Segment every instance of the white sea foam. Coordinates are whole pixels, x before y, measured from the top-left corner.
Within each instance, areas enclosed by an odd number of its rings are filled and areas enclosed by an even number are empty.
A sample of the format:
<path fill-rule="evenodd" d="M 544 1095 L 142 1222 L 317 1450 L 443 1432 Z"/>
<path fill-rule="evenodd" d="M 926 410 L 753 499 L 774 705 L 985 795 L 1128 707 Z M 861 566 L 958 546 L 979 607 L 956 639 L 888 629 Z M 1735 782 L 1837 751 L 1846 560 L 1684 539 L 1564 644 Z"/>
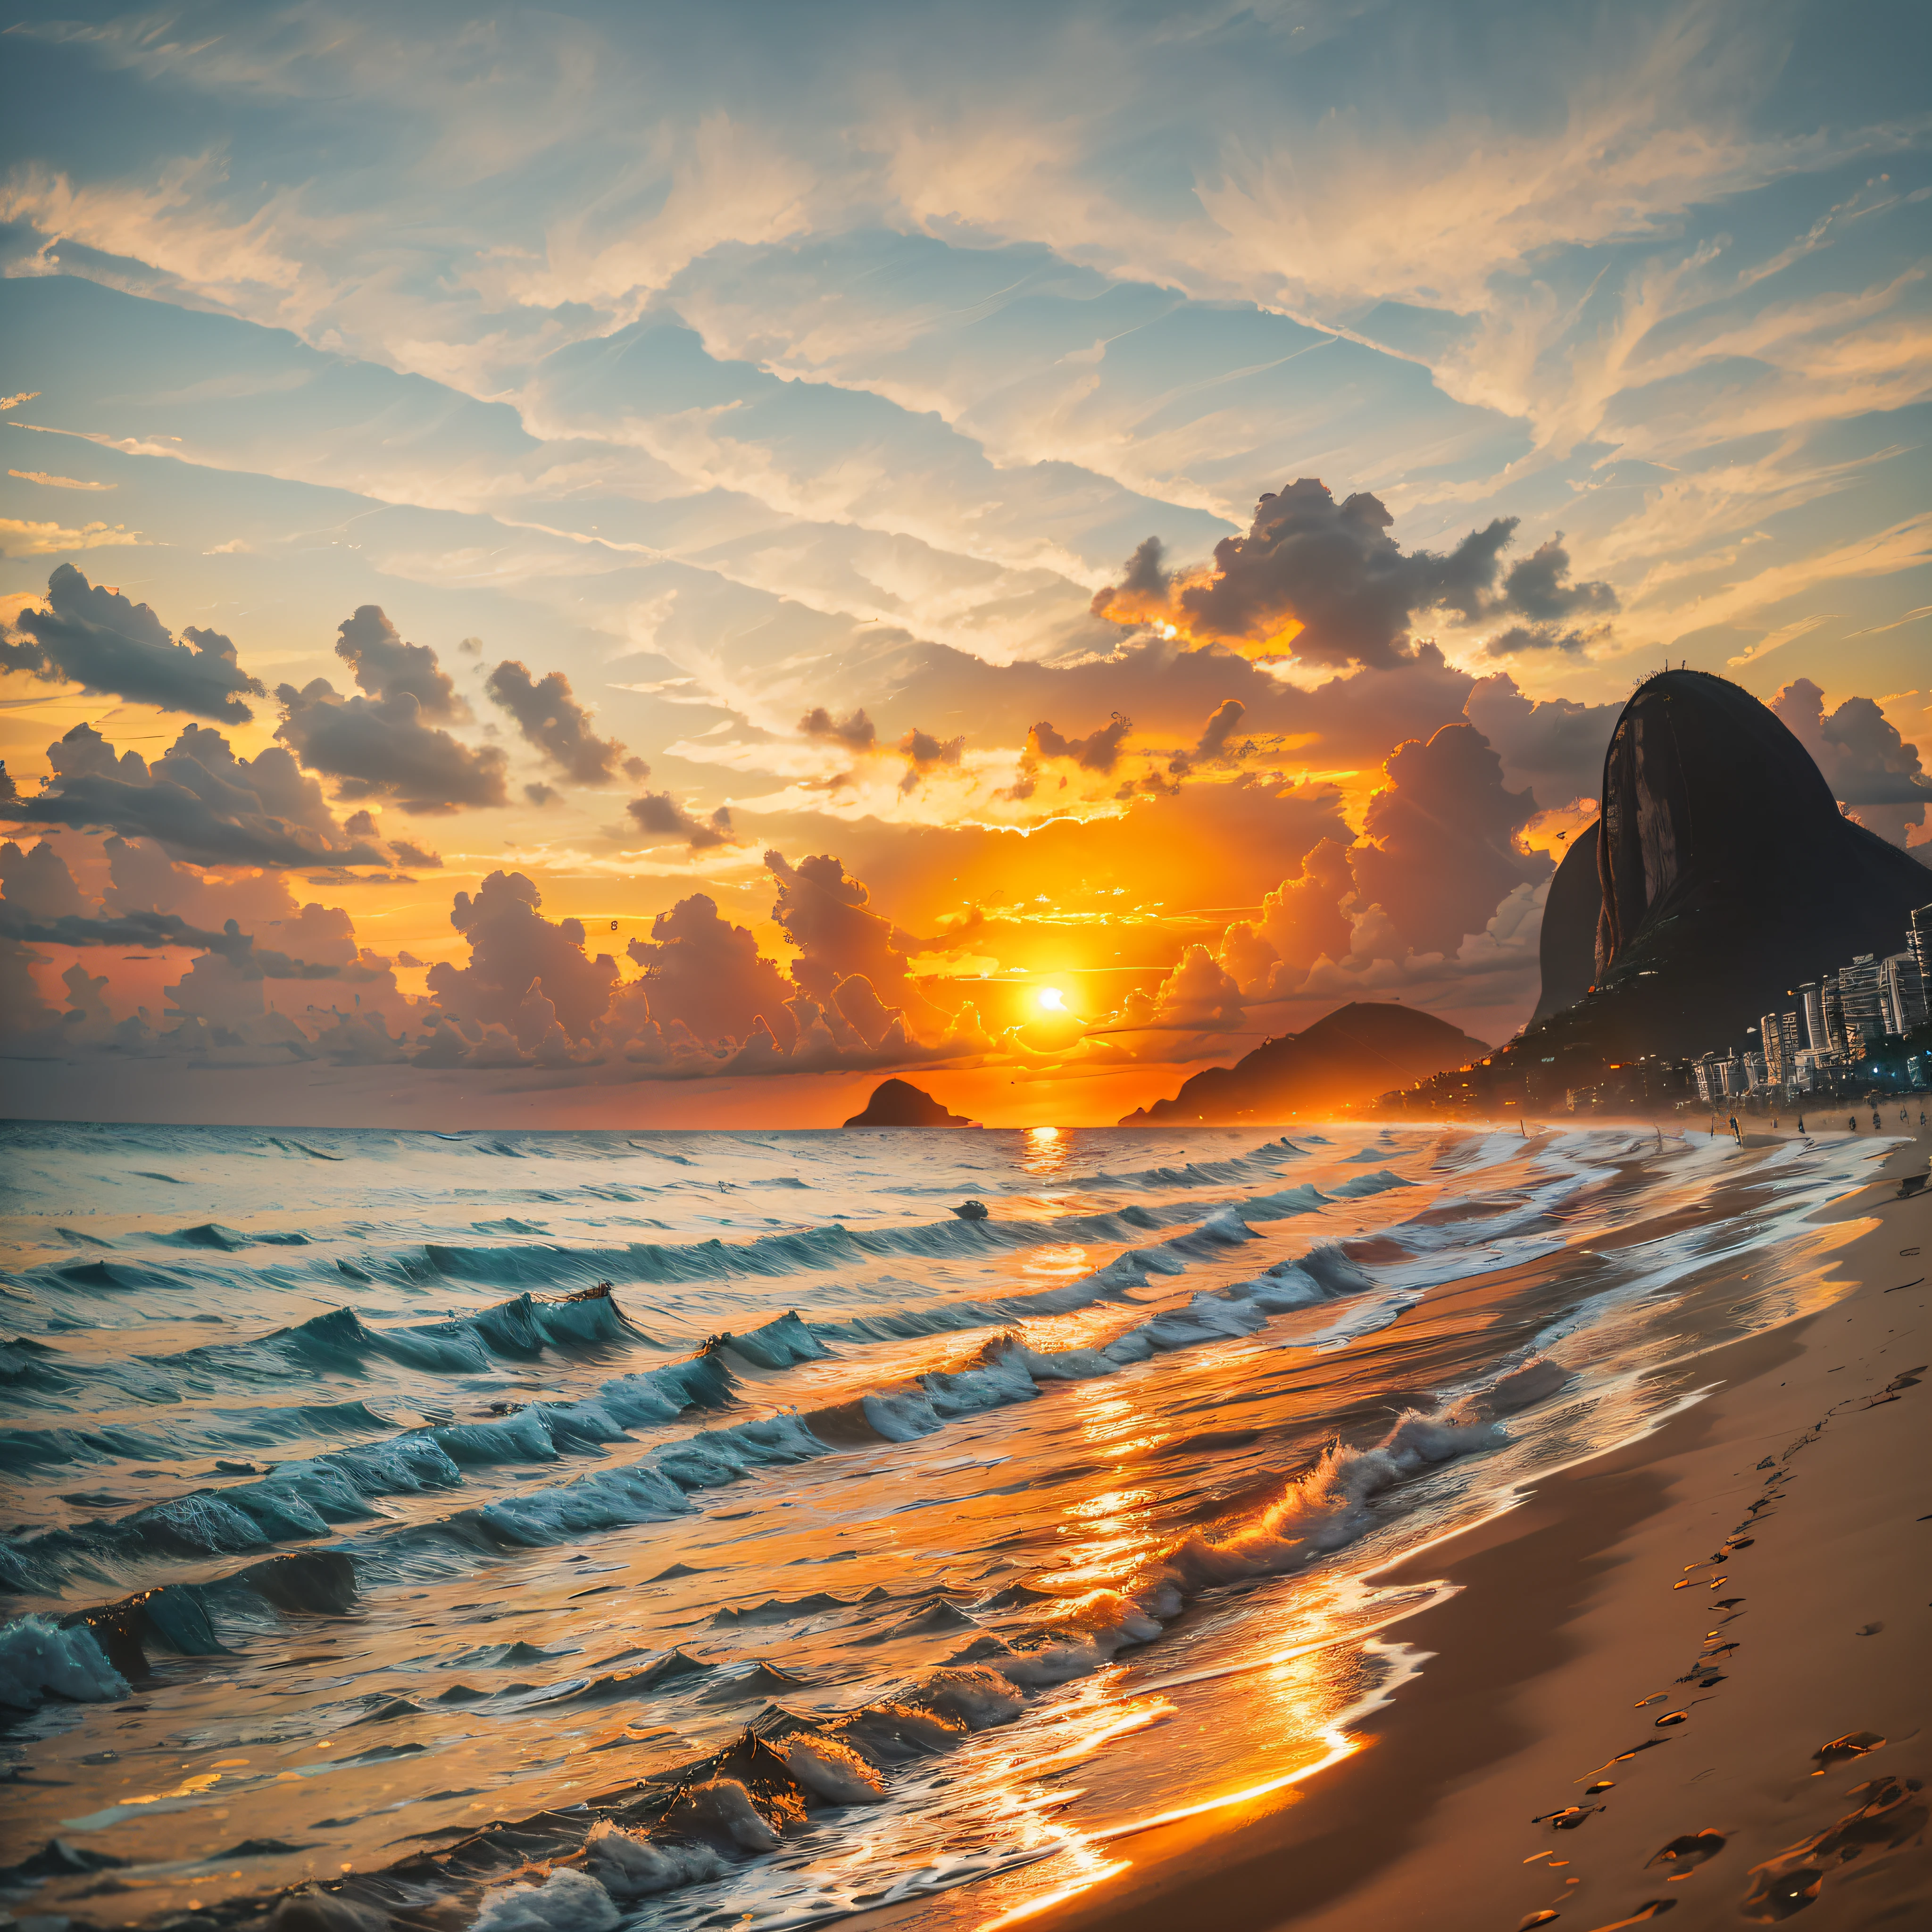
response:
<path fill-rule="evenodd" d="M 540 1886 L 520 1882 L 485 1893 L 470 1932 L 610 1932 L 620 1923 L 620 1914 L 604 1886 L 584 1872 L 566 1867 L 553 1872 Z"/>
<path fill-rule="evenodd" d="M 1136 1605 L 1150 1618 L 1169 1618 L 1204 1588 L 1297 1568 L 1312 1557 L 1342 1547 L 1361 1534 L 1371 1521 L 1366 1506 L 1372 1498 L 1426 1467 L 1500 1446 L 1508 1439 L 1495 1423 L 1458 1413 L 1406 1416 L 1377 1446 L 1357 1450 L 1333 1444 L 1307 1474 L 1289 1483 L 1276 1498 L 1250 1520 L 1219 1536 L 1192 1533 L 1146 1565 L 1126 1586 Z"/>
<path fill-rule="evenodd" d="M 722 1876 L 731 1868 L 728 1861 L 706 1845 L 653 1843 L 604 1818 L 593 1828 L 585 1844 L 586 1866 L 591 1876 L 614 1898 L 623 1899 L 647 1896 Z"/>
<path fill-rule="evenodd" d="M 92 1632 L 82 1624 L 63 1628 L 47 1617 L 32 1614 L 0 1625 L 0 1706 L 30 1710 L 50 1695 L 77 1702 L 112 1702 L 127 1697 L 130 1686 L 112 1666 Z"/>
<path fill-rule="evenodd" d="M 776 1747 L 794 1777 L 806 1788 L 831 1803 L 843 1805 L 877 1802 L 886 1796 L 885 1782 L 875 1768 L 837 1739 L 802 1732 L 781 1740 Z"/>

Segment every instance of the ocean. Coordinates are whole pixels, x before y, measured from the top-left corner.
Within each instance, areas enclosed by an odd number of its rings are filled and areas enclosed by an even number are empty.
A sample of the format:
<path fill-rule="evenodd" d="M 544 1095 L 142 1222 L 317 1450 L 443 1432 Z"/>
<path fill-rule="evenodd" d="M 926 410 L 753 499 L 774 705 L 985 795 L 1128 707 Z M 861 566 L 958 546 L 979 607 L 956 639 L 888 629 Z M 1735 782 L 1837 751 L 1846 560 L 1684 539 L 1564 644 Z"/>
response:
<path fill-rule="evenodd" d="M 923 1924 L 988 1927 L 1114 1875 L 1135 1829 L 1312 1775 L 1354 1748 L 1351 1724 L 1420 1670 L 1402 1622 L 1436 1592 L 1377 1582 L 1393 1558 L 1504 1508 L 1534 1477 L 1640 1433 L 1700 1396 L 1703 1351 L 1828 1303 L 1832 1228 L 1807 1217 L 1864 1179 L 1888 1142 L 1842 1135 L 1760 1149 L 1625 1127 L 922 1132 L 408 1133 L 13 1124 L 0 1128 L 6 1496 L 0 1663 L 8 1898 L 15 1910 L 134 1924 L 185 1911 L 226 1924 L 284 1886 L 340 1880 L 362 1908 L 487 1928 L 800 1927 L 892 1904 Z"/>

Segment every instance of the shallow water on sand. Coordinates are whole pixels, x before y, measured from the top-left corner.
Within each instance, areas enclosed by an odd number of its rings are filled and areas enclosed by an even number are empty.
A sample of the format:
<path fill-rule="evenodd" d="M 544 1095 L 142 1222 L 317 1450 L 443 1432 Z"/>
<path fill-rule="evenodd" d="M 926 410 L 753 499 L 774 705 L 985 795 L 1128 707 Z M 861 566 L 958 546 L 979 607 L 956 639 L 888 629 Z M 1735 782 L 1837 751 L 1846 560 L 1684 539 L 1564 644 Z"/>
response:
<path fill-rule="evenodd" d="M 922 1897 L 934 1922 L 983 1924 L 1108 1876 L 1122 1834 L 1155 1818 L 1308 1774 L 1351 1748 L 1350 1719 L 1415 1668 L 1399 1623 L 1429 1592 L 1375 1587 L 1377 1564 L 1498 1506 L 1526 1478 L 1632 1436 L 1694 1394 L 1699 1348 L 1788 1318 L 1824 1298 L 1810 1210 L 1864 1180 L 1880 1143 L 1840 1138 L 1755 1153 L 1624 1131 L 1141 1131 L 440 1135 L 14 1125 L 0 1130 L 7 1532 L 0 1547 L 0 1743 L 10 1762 L 5 1862 L 64 1843 L 14 1883 L 16 1907 L 122 1924 L 197 1906 L 224 1921 L 278 1886 L 352 1873 L 364 1906 L 482 1915 L 488 1927 L 807 1924 Z"/>

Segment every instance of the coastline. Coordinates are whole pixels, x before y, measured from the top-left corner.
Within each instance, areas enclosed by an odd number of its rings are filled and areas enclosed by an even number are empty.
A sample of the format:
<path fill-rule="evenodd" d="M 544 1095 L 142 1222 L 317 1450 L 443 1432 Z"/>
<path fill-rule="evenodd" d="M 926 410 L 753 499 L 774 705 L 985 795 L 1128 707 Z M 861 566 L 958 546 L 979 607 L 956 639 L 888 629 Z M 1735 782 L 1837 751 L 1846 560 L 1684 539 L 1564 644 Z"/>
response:
<path fill-rule="evenodd" d="M 1932 1531 L 1922 1392 L 1890 1384 L 1932 1357 L 1927 1319 L 1932 1202 L 1896 1199 L 1898 1178 L 1924 1168 L 1924 1144 L 1894 1148 L 1873 1183 L 1834 1204 L 1825 1221 L 1872 1220 L 1825 1264 L 1845 1291 L 1827 1307 L 1698 1357 L 1704 1397 L 1642 1438 L 1540 1480 L 1517 1508 L 1392 1565 L 1382 1581 L 1453 1582 L 1457 1592 L 1387 1633 L 1428 1658 L 1424 1669 L 1351 1730 L 1365 1748 L 1313 1778 L 1239 1810 L 1214 1811 L 1115 1843 L 1126 1870 L 1028 1922 L 1070 1932 L 1161 1932 L 1178 1923 L 1354 1932 L 1388 1925 L 1472 1932 L 1537 1922 L 1604 1928 L 1671 1910 L 1680 1928 L 1805 1916 L 1807 1926 L 1912 1925 L 1932 1915 L 1924 1802 L 1901 1780 L 1932 1780 L 1932 1675 L 1923 1669 L 1932 1600 Z M 1813 1754 L 1828 1742 L 1862 1732 L 1888 1741 L 1818 1771 Z M 1828 1871 L 1808 1904 L 1772 1898 L 1818 1871 Z M 1579 1823 L 1532 1822 L 1571 1806 L 1594 1807 Z M 1730 1534 L 1750 1537 L 1720 1566 L 1706 1562 Z M 1836 1827 L 1810 1857 L 1780 1858 Z M 1696 1846 L 1657 1861 L 1670 1844 L 1708 1833 Z"/>

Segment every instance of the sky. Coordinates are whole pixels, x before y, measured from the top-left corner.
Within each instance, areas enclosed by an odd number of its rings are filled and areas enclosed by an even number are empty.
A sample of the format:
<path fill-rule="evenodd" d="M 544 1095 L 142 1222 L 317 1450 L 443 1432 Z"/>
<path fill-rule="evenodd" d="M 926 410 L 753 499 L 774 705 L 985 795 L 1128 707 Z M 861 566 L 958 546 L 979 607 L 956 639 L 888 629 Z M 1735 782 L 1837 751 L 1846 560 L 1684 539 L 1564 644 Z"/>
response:
<path fill-rule="evenodd" d="M 1610 727 L 1635 682 L 1669 662 L 1732 677 L 1778 711 L 1863 823 L 1932 859 L 1932 492 L 1924 446 L 1932 386 L 1932 16 L 1911 4 L 1424 4 L 563 6 L 484 10 L 219 4 L 8 14 L 0 228 L 0 1042 L 16 1114 L 328 1123 L 833 1125 L 893 1072 L 988 1124 L 1104 1122 L 1351 999 L 1402 1000 L 1499 1043 L 1528 1017 L 1547 879 L 1594 807 Z"/>

